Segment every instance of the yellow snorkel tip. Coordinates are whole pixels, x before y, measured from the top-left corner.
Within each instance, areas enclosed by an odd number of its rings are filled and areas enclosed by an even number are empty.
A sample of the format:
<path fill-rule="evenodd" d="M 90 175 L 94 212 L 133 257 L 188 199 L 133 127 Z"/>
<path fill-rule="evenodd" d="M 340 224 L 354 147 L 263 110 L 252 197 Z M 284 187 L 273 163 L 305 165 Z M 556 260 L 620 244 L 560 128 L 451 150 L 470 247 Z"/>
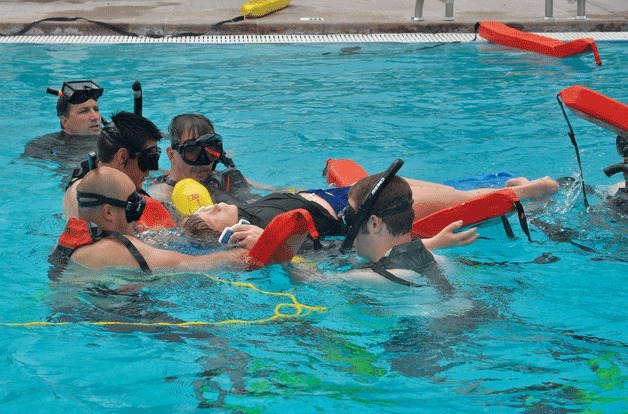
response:
<path fill-rule="evenodd" d="M 282 9 L 288 6 L 291 0 L 251 0 L 241 6 L 241 13 L 244 18 L 255 18 L 262 17 Z"/>
<path fill-rule="evenodd" d="M 188 216 L 192 214 L 202 207 L 206 206 L 210 206 L 214 204 L 206 187 L 197 181 L 191 178 L 186 178 L 177 182 L 172 193 L 172 200 L 175 207 L 181 214 Z"/>

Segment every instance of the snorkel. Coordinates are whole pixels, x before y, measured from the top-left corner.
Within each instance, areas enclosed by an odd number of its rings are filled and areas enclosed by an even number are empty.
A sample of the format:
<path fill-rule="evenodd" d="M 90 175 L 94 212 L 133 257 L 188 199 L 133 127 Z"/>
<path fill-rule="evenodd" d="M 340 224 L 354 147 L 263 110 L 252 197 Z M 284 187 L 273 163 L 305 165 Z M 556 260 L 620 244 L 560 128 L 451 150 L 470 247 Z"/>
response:
<path fill-rule="evenodd" d="M 141 116 L 142 114 L 143 104 L 143 100 L 141 84 L 137 79 L 132 85 L 132 88 L 134 100 L 134 113 Z"/>
<path fill-rule="evenodd" d="M 403 165 L 404 161 L 400 159 L 396 159 L 382 175 L 372 188 L 367 194 L 364 200 L 360 206 L 356 214 L 356 217 L 352 224 L 348 227 L 347 234 L 339 250 L 344 254 L 351 250 L 354 241 L 362 225 L 368 218 L 373 206 L 383 189 L 386 185 Z"/>

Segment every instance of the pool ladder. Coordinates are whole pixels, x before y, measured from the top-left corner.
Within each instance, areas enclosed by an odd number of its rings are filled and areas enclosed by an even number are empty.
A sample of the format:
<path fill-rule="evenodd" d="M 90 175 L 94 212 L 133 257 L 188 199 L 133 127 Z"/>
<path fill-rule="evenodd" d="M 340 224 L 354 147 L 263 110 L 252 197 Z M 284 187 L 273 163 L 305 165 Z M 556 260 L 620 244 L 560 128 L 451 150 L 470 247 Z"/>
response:
<path fill-rule="evenodd" d="M 585 11 L 586 0 L 566 0 L 572 4 L 577 2 L 577 13 L 575 19 L 578 20 L 586 20 L 586 16 Z M 544 20 L 548 20 L 552 21 L 554 20 L 553 13 L 553 0 L 545 0 L 545 15 Z"/>
<path fill-rule="evenodd" d="M 454 21 L 454 0 L 439 0 L 445 4 L 445 14 L 444 21 Z M 566 0 L 570 3 L 573 3 L 577 2 L 577 14 L 575 18 L 577 20 L 586 20 L 585 8 L 586 0 Z M 423 10 L 424 0 L 416 0 L 414 16 L 412 18 L 413 21 L 424 21 Z M 553 12 L 553 0 L 545 0 L 545 15 L 544 20 L 554 21 Z"/>
<path fill-rule="evenodd" d="M 449 21 L 453 21 L 456 19 L 453 17 L 454 11 L 454 0 L 439 0 L 445 4 L 445 16 L 442 20 Z M 424 0 L 417 0 L 415 6 L 415 13 L 411 20 L 415 21 L 424 21 L 423 14 L 423 10 Z"/>

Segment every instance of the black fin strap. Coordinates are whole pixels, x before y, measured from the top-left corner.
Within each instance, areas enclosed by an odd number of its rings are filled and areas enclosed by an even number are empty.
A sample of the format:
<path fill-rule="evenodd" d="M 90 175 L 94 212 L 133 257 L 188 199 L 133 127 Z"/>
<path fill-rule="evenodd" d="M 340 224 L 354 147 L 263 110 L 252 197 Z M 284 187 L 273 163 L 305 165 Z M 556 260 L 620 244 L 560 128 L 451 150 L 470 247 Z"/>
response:
<path fill-rule="evenodd" d="M 516 201 L 514 204 L 517 210 L 521 227 L 528 238 L 528 239 L 531 243 L 532 241 L 527 221 L 526 214 L 521 203 L 522 202 Z"/>
<path fill-rule="evenodd" d="M 398 277 L 393 274 L 387 270 L 378 262 L 372 265 L 371 268 L 372 270 L 385 278 L 391 281 L 405 286 L 414 287 L 423 287 L 424 285 L 417 284 Z"/>
<path fill-rule="evenodd" d="M 118 232 L 106 232 L 106 236 L 113 236 L 122 243 L 126 246 L 129 251 L 137 261 L 140 267 L 144 272 L 148 273 L 152 272 L 146 261 L 142 255 L 139 251 L 127 237 Z"/>
<path fill-rule="evenodd" d="M 513 239 L 515 238 L 514 233 L 510 224 L 506 216 L 501 216 L 501 220 L 505 231 L 507 236 L 509 239 Z"/>

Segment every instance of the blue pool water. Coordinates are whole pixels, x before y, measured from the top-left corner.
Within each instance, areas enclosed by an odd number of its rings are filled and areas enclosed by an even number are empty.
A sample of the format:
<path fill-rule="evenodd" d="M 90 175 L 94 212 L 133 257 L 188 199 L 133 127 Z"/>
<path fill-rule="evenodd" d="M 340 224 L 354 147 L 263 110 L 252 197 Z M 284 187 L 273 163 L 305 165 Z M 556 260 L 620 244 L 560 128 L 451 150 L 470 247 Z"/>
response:
<path fill-rule="evenodd" d="M 131 83 L 139 78 L 144 90 L 144 114 L 164 130 L 176 113 L 199 112 L 211 118 L 239 167 L 252 180 L 277 186 L 324 187 L 321 172 L 327 158 L 353 157 L 372 173 L 385 169 L 396 157 L 405 159 L 402 175 L 439 182 L 501 170 L 527 176 L 578 177 L 578 168 L 555 94 L 576 83 L 628 103 L 628 43 L 598 42 L 604 66 L 596 67 L 590 54 L 560 60 L 483 44 L 288 44 L 220 45 L 150 44 L 106 45 L 64 44 L 0 44 L 0 79 L 4 94 L 0 104 L 0 180 L 6 184 L 0 196 L 1 270 L 4 281 L 0 294 L 0 407 L 2 412 L 189 412 L 208 406 L 219 412 L 375 412 L 627 412 L 626 219 L 610 212 L 601 197 L 591 195 L 592 211 L 585 213 L 578 185 L 565 187 L 549 201 L 526 203 L 535 242 L 529 244 L 512 218 L 517 240 L 508 240 L 498 226 L 481 229 L 484 238 L 473 245 L 440 252 L 448 260 L 447 273 L 460 292 L 460 301 L 442 304 L 423 291 L 383 291 L 381 287 L 333 280 L 333 268 L 344 265 L 342 258 L 331 258 L 303 282 L 298 275 L 315 271 L 273 266 L 251 273 L 214 272 L 215 280 L 202 273 L 160 274 L 148 280 L 128 272 L 71 273 L 59 283 L 49 282 L 47 258 L 64 224 L 61 215 L 61 179 L 53 163 L 19 157 L 27 141 L 57 129 L 53 97 L 44 93 L 47 86 L 58 88 L 64 80 L 93 79 L 106 89 L 100 103 L 103 114 L 132 109 Z M 600 193 L 620 178 L 607 179 L 600 169 L 619 161 L 611 133 L 570 114 L 580 147 L 586 181 Z M 277 305 L 294 301 L 311 307 L 297 317 L 272 319 Z M 157 327 L 154 322 L 206 321 L 191 327 Z M 541 230 L 546 222 L 563 229 L 559 242 Z M 48 321 L 69 324 L 24 326 L 18 324 Z M 94 325 L 106 321 L 131 322 L 137 325 Z M 228 283 L 235 280 L 251 283 L 260 290 Z M 285 305 L 279 310 L 291 316 L 297 308 Z M 110 293 L 120 287 L 129 289 L 127 295 Z"/>

